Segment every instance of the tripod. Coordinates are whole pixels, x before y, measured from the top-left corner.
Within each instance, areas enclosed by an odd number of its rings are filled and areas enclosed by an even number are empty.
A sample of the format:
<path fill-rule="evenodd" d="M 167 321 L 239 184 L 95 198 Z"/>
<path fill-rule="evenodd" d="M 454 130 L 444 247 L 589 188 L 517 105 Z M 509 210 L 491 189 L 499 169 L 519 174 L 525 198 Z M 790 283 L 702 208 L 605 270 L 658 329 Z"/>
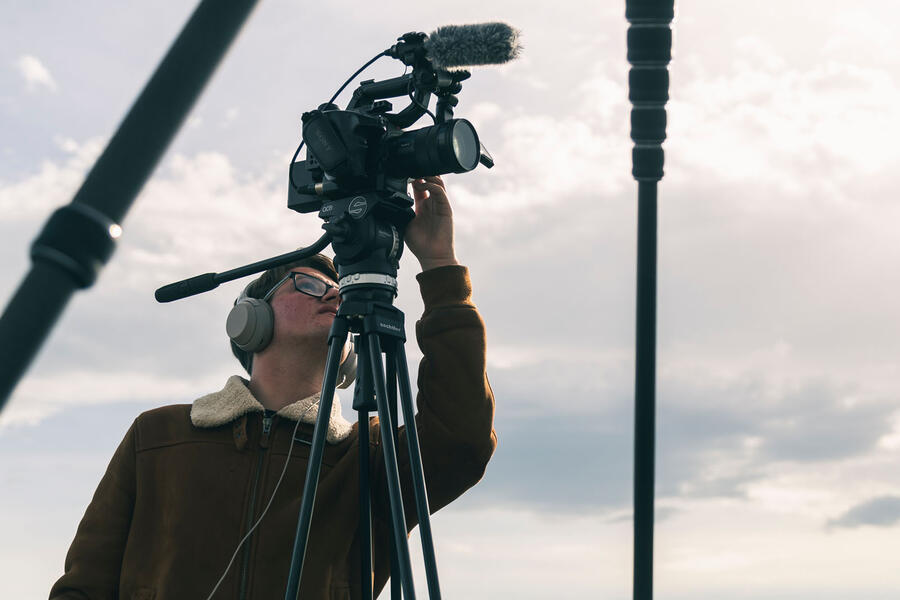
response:
<path fill-rule="evenodd" d="M 360 492 L 360 582 L 364 598 L 372 598 L 372 578 L 373 574 L 371 488 L 369 469 L 369 412 L 377 409 L 391 511 L 392 538 L 391 552 L 392 598 L 400 598 L 400 584 L 405 598 L 415 599 L 397 457 L 398 440 L 395 427 L 398 387 L 404 420 L 429 593 L 429 597 L 439 599 L 440 595 L 423 470 L 412 402 L 411 385 L 403 346 L 405 339 L 404 314 L 392 305 L 396 285 L 391 277 L 380 274 L 358 274 L 342 279 L 342 302 L 329 333 L 328 352 L 318 414 L 313 435 L 285 599 L 295 600 L 298 593 L 324 448 L 342 350 L 350 332 L 356 334 L 356 350 L 359 356 L 353 406 L 358 411 Z"/>

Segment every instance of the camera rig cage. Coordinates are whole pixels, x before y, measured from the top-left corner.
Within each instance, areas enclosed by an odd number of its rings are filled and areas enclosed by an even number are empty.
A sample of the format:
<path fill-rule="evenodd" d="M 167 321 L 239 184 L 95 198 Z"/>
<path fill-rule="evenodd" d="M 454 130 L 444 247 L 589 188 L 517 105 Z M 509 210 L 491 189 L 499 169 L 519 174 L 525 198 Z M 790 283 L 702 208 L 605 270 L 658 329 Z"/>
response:
<path fill-rule="evenodd" d="M 382 273 L 394 279 L 402 250 L 402 234 L 407 223 L 414 217 L 413 200 L 407 193 L 409 180 L 413 178 L 471 171 L 480 163 L 489 168 L 495 163 L 481 143 L 475 129 L 468 120 L 452 118 L 463 82 L 470 77 L 470 71 L 439 69 L 427 58 L 424 32 L 409 32 L 400 37 L 395 45 L 376 56 L 352 76 L 328 102 L 302 115 L 302 141 L 291 162 L 289 173 L 288 208 L 301 213 L 317 212 L 334 248 L 342 289 L 353 284 L 348 275 L 362 273 Z M 412 71 L 401 76 L 381 81 L 369 80 L 361 82 L 344 111 L 333 103 L 338 94 L 364 69 L 383 56 L 399 59 Z M 403 131 L 425 114 L 432 116 L 433 124 L 417 130 Z M 396 114 L 387 98 L 408 97 L 411 103 Z M 433 94 L 437 97 L 435 114 L 427 108 Z M 306 160 L 295 161 L 305 143 L 307 149 Z"/>

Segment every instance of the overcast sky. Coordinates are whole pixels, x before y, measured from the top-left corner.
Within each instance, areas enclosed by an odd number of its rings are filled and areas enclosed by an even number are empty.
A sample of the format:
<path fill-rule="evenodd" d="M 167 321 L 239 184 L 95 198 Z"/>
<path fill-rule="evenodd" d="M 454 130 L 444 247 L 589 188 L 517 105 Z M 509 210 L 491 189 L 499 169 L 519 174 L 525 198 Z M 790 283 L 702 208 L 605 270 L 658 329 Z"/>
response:
<path fill-rule="evenodd" d="M 262 1 L 126 219 L 117 251 L 94 287 L 76 295 L 0 419 L 0 598 L 42 598 L 62 571 L 64 555 L 111 454 L 133 419 L 149 407 L 193 401 L 240 371 L 223 334 L 226 311 L 244 284 L 238 281 L 191 300 L 159 306 L 152 295 L 159 285 L 206 271 L 221 271 L 305 245 L 319 235 L 320 220 L 285 208 L 287 166 L 299 139 L 299 115 L 326 100 L 346 77 L 408 30 L 431 31 L 439 25 L 504 20 L 521 29 L 525 55 L 509 66 L 477 70 L 465 84 L 456 116 L 471 119 L 498 166 L 445 178 L 456 215 L 458 258 L 471 269 L 476 302 L 487 323 L 499 447 L 482 483 L 433 519 L 443 593 L 463 598 L 630 598 L 636 185 L 630 175 L 624 2 L 461 1 L 451 5 L 398 0 L 374 3 Z M 897 240 L 900 113 L 900 50 L 893 30 L 900 13 L 895 2 L 683 0 L 676 4 L 665 179 L 660 184 L 656 596 L 671 599 L 887 599 L 900 595 L 900 371 L 900 244 Z M 54 208 L 66 204 L 193 8 L 189 2 L 7 2 L 0 23 L 0 297 L 6 303 L 28 268 L 27 247 Z M 412 256 L 402 263 L 400 305 L 411 327 L 421 311 Z M 382 58 L 364 77 L 380 79 L 401 74 L 402 64 Z M 409 344 L 413 365 L 421 355 Z"/>

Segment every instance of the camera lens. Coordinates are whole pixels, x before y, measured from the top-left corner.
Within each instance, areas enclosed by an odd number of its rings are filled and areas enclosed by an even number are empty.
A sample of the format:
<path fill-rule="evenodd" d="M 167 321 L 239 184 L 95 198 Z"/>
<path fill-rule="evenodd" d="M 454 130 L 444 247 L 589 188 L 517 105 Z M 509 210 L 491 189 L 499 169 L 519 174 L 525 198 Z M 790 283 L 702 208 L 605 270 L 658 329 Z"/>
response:
<path fill-rule="evenodd" d="M 453 150 L 458 164 L 466 171 L 474 169 L 478 163 L 480 152 L 480 146 L 478 138 L 473 126 L 467 120 L 455 120 L 451 129 L 452 143 Z"/>
<path fill-rule="evenodd" d="M 386 140 L 386 151 L 385 170 L 389 175 L 413 178 L 450 173 L 461 173 L 470 171 L 477 166 L 480 156 L 480 143 L 474 127 L 466 119 L 455 119 L 440 124 L 402 133 Z"/>

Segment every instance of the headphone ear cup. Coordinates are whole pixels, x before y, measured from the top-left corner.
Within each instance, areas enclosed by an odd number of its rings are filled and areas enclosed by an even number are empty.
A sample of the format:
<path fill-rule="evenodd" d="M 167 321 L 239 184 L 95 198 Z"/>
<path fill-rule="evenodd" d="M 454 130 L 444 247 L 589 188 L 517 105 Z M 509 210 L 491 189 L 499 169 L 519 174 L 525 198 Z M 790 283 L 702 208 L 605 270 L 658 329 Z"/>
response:
<path fill-rule="evenodd" d="M 349 337 L 344 347 L 347 351 L 347 355 L 340 365 L 337 377 L 337 387 L 343 389 L 347 388 L 355 381 L 357 366 L 357 355 Z"/>
<path fill-rule="evenodd" d="M 226 322 L 226 331 L 230 338 L 238 347 L 247 352 L 254 353 L 263 350 L 271 341 L 274 330 L 274 312 L 268 303 L 256 298 L 243 298 L 231 309 Z"/>

